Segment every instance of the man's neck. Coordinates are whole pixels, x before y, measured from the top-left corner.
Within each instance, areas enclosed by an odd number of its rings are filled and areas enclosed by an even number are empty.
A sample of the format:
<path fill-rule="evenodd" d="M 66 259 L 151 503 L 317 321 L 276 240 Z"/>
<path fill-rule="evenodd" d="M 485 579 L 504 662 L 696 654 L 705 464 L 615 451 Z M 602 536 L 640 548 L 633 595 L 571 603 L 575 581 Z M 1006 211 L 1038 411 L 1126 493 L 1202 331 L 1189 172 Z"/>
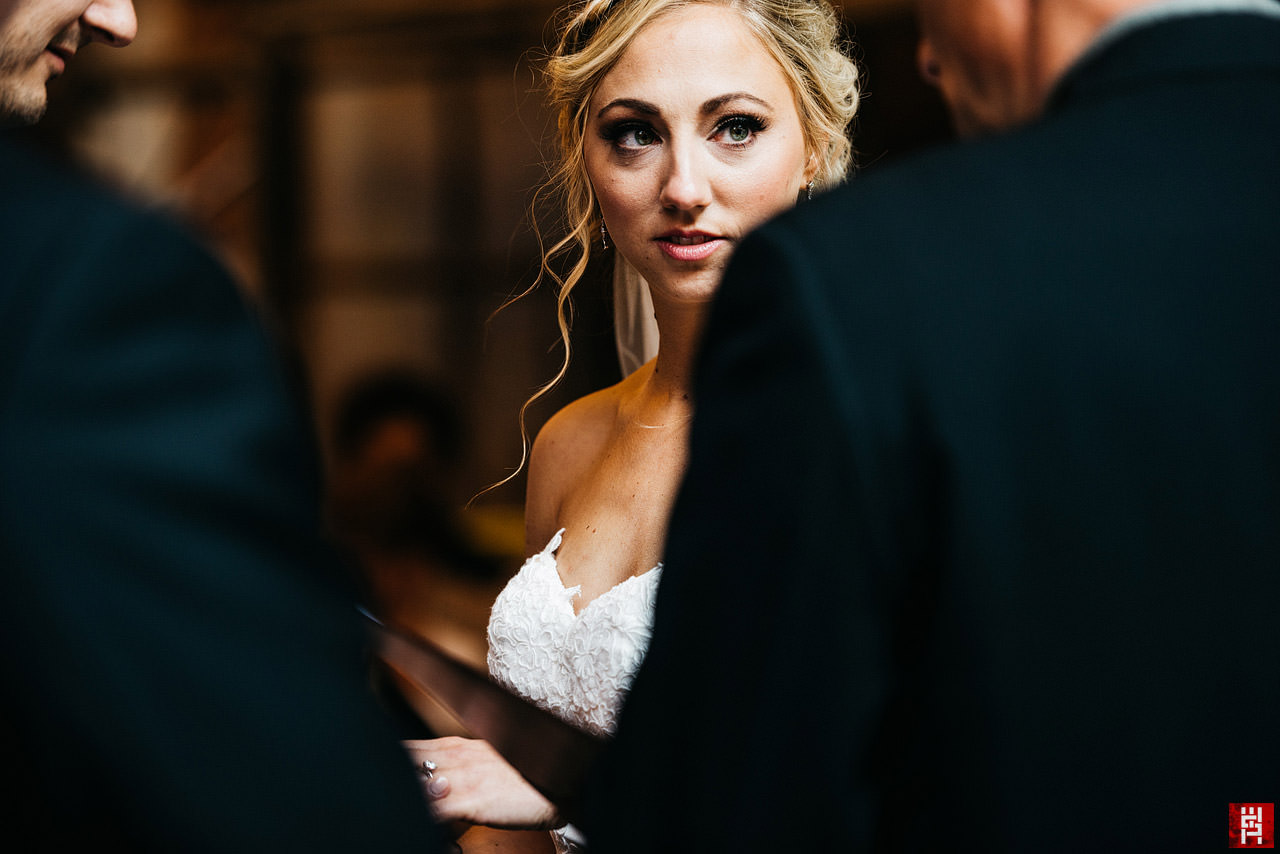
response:
<path fill-rule="evenodd" d="M 1101 30 L 1089 46 L 1071 66 L 1074 67 L 1087 60 L 1116 41 L 1136 30 L 1168 20 L 1208 14 L 1256 14 L 1280 19 L 1280 3 L 1275 0 L 1156 0 L 1119 15 Z"/>

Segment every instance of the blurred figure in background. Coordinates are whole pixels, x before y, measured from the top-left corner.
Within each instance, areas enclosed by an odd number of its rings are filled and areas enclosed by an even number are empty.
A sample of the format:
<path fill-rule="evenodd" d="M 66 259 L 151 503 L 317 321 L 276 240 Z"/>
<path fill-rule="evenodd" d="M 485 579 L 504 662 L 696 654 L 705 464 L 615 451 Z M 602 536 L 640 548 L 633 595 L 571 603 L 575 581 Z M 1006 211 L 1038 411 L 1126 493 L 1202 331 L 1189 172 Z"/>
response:
<path fill-rule="evenodd" d="M 381 617 L 414 630 L 483 669 L 485 658 L 484 630 L 490 605 L 506 565 L 501 557 L 482 548 L 462 520 L 457 477 L 464 450 L 464 432 L 455 401 L 434 382 L 412 370 L 393 368 L 365 375 L 352 383 L 340 401 L 334 418 L 328 516 L 332 532 L 359 568 L 373 608 Z"/>
<path fill-rule="evenodd" d="M 0 749 L 7 784 L 0 808 L 7 832 L 31 850 L 121 850 L 139 852 L 357 851 L 431 852 L 442 848 L 409 764 L 364 682 L 364 636 L 356 619 L 353 590 L 320 537 L 318 460 L 311 437 L 260 323 L 228 276 L 192 238 L 169 221 L 131 206 L 0 138 L 0 481 L 0 648 Z M 45 111 L 46 85 L 92 40 L 123 47 L 136 33 L 134 10 L 127 0 L 0 0 L 0 110 L 7 125 L 33 122 Z"/>

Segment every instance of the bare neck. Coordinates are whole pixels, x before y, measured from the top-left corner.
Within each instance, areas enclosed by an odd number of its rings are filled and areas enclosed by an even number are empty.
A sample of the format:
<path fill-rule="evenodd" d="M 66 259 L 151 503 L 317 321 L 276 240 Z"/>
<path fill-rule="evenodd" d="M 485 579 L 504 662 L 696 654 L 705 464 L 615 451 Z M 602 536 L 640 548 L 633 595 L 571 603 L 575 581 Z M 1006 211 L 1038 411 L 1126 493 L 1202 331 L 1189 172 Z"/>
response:
<path fill-rule="evenodd" d="M 1025 0 L 1030 6 L 1027 80 L 1031 81 L 1028 95 L 1036 104 L 1037 113 L 1058 81 L 1088 49 L 1103 31 L 1118 18 L 1144 7 L 1158 5 L 1166 0 Z"/>
<path fill-rule="evenodd" d="M 694 363 L 710 303 L 664 301 L 655 294 L 654 305 L 659 332 L 659 345 L 656 357 L 638 372 L 637 383 L 631 403 L 640 419 L 650 424 L 673 423 L 679 419 L 686 419 L 692 412 L 692 378 Z"/>

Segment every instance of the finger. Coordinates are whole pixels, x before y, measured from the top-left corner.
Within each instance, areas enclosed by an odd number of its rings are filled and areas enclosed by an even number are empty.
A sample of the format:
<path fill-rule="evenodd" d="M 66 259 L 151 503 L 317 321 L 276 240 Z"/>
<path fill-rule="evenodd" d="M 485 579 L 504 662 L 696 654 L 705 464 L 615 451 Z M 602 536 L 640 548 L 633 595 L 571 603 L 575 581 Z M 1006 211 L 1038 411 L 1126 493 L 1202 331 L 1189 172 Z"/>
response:
<path fill-rule="evenodd" d="M 437 774 L 427 780 L 426 785 L 426 790 L 429 796 L 434 800 L 438 800 L 444 798 L 451 792 L 452 788 L 449 779 L 445 776 Z"/>

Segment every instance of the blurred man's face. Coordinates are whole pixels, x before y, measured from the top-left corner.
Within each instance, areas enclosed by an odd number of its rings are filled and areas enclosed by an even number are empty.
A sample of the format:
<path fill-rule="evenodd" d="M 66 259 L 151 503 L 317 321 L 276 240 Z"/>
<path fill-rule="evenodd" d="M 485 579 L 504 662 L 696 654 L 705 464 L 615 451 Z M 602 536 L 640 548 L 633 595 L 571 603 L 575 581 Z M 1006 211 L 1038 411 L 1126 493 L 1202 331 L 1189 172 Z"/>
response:
<path fill-rule="evenodd" d="M 43 116 L 47 103 L 46 83 L 64 72 L 67 64 L 79 49 L 93 41 L 118 46 L 128 45 L 136 34 L 136 17 L 131 0 L 0 0 L 0 123 L 31 123 Z"/>
<path fill-rule="evenodd" d="M 1031 20 L 1033 0 L 917 0 L 922 39 L 919 49 L 920 68 L 926 79 L 940 90 L 960 135 L 970 136 L 1009 128 L 1032 117 L 1040 106 L 1033 92 Z"/>

